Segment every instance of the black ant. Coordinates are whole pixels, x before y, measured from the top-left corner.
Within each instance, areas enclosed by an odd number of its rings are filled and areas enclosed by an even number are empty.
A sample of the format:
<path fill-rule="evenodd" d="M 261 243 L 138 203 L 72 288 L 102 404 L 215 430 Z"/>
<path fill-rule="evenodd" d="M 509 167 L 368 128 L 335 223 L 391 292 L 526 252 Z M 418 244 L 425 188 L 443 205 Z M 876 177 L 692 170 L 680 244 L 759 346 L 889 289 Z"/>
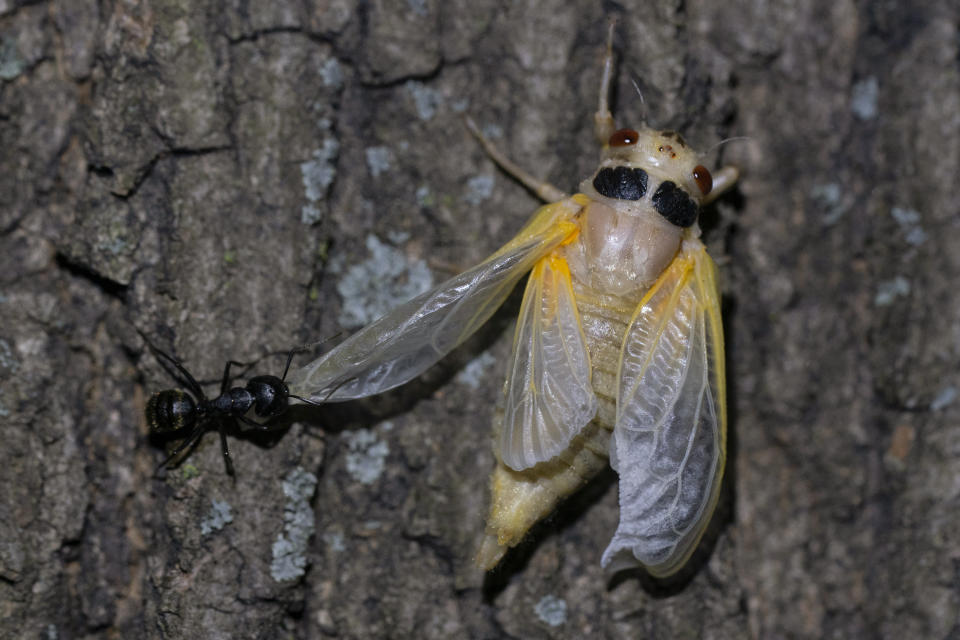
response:
<path fill-rule="evenodd" d="M 285 381 L 293 356 L 298 350 L 293 350 L 289 353 L 282 377 L 264 375 L 252 377 L 244 387 L 228 388 L 231 365 L 244 366 L 235 360 L 226 362 L 219 397 L 208 399 L 197 381 L 178 360 L 148 343 L 152 351 L 173 365 L 181 375 L 188 390 L 170 389 L 157 392 L 147 401 L 145 416 L 152 434 L 165 435 L 184 430 L 190 430 L 186 440 L 158 466 L 157 470 L 167 467 L 182 453 L 191 449 L 208 429 L 208 425 L 215 422 L 220 436 L 222 453 L 229 476 L 235 476 L 226 436 L 227 426 L 236 427 L 238 421 L 258 429 L 269 429 L 268 422 L 286 412 L 290 397 L 312 405 L 320 404 L 291 394 Z"/>

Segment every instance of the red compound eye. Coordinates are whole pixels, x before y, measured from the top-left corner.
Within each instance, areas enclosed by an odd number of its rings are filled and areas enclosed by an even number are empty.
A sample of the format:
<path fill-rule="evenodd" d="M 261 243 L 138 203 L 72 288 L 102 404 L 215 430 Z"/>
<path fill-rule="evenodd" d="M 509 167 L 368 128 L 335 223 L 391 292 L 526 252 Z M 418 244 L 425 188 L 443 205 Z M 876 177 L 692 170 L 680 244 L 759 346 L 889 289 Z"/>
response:
<path fill-rule="evenodd" d="M 697 165 L 693 171 L 693 177 L 703 195 L 707 195 L 711 190 L 713 185 L 712 181 L 712 177 L 709 171 L 703 165 Z"/>
<path fill-rule="evenodd" d="M 612 147 L 619 147 L 633 145 L 638 141 L 639 135 L 637 131 L 628 129 L 622 129 L 613 133 L 608 140 L 608 145 Z"/>

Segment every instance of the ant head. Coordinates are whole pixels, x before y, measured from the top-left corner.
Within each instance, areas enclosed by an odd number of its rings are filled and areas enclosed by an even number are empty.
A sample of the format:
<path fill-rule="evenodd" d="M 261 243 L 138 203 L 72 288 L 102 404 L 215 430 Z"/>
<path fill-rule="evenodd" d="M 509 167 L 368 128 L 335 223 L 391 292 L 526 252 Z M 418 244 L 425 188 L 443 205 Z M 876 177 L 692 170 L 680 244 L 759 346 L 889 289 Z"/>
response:
<path fill-rule="evenodd" d="M 246 385 L 246 390 L 254 396 L 254 411 L 257 417 L 266 419 L 280 415 L 287 409 L 289 402 L 289 391 L 285 382 L 276 376 L 268 375 L 252 377 Z"/>
<path fill-rule="evenodd" d="M 145 413 L 148 425 L 151 431 L 156 434 L 165 434 L 193 427 L 197 419 L 197 403 L 191 395 L 181 390 L 171 389 L 155 393 L 148 401 Z"/>

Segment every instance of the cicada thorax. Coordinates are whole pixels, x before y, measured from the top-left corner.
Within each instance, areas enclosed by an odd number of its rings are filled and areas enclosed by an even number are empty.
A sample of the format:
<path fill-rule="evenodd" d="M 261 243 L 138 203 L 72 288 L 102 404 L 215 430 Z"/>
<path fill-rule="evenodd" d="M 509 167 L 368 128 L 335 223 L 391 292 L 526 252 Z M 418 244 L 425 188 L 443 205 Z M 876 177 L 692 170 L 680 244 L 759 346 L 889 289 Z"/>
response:
<path fill-rule="evenodd" d="M 580 232 L 575 242 L 563 247 L 563 257 L 568 261 L 577 298 L 602 300 L 608 297 L 620 299 L 612 303 L 619 309 L 621 304 L 628 305 L 639 298 L 675 256 L 680 245 L 683 230 L 667 222 L 653 212 L 648 201 L 625 203 L 609 203 L 593 200 L 583 208 L 580 217 Z M 629 307 L 627 319 L 635 308 Z M 597 302 L 601 307 L 607 303 Z"/>

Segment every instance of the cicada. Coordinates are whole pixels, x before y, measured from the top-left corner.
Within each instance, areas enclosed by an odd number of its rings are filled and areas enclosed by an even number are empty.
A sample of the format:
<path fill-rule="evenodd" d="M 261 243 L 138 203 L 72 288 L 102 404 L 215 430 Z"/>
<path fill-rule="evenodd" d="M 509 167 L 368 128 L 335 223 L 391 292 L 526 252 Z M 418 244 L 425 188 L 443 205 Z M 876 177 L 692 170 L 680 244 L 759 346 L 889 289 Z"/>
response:
<path fill-rule="evenodd" d="M 489 154 L 508 172 L 548 201 L 516 236 L 485 261 L 393 310 L 289 377 L 290 392 L 317 402 L 346 401 L 382 392 L 412 380 L 475 332 L 498 308 L 521 278 L 528 275 L 507 369 L 503 402 L 494 419 L 496 466 L 492 474 L 490 510 L 476 562 L 488 570 L 542 518 L 610 463 L 619 475 L 620 523 L 601 560 L 611 570 L 639 565 L 660 578 L 675 572 L 686 562 L 702 536 L 717 501 L 725 462 L 726 413 L 724 351 L 716 267 L 699 238 L 699 208 L 735 182 L 736 170 L 727 167 L 714 178 L 679 134 L 671 131 L 616 129 L 607 102 L 612 72 L 612 25 L 603 66 L 595 130 L 602 147 L 600 165 L 572 196 L 520 170 L 468 123 Z"/>

